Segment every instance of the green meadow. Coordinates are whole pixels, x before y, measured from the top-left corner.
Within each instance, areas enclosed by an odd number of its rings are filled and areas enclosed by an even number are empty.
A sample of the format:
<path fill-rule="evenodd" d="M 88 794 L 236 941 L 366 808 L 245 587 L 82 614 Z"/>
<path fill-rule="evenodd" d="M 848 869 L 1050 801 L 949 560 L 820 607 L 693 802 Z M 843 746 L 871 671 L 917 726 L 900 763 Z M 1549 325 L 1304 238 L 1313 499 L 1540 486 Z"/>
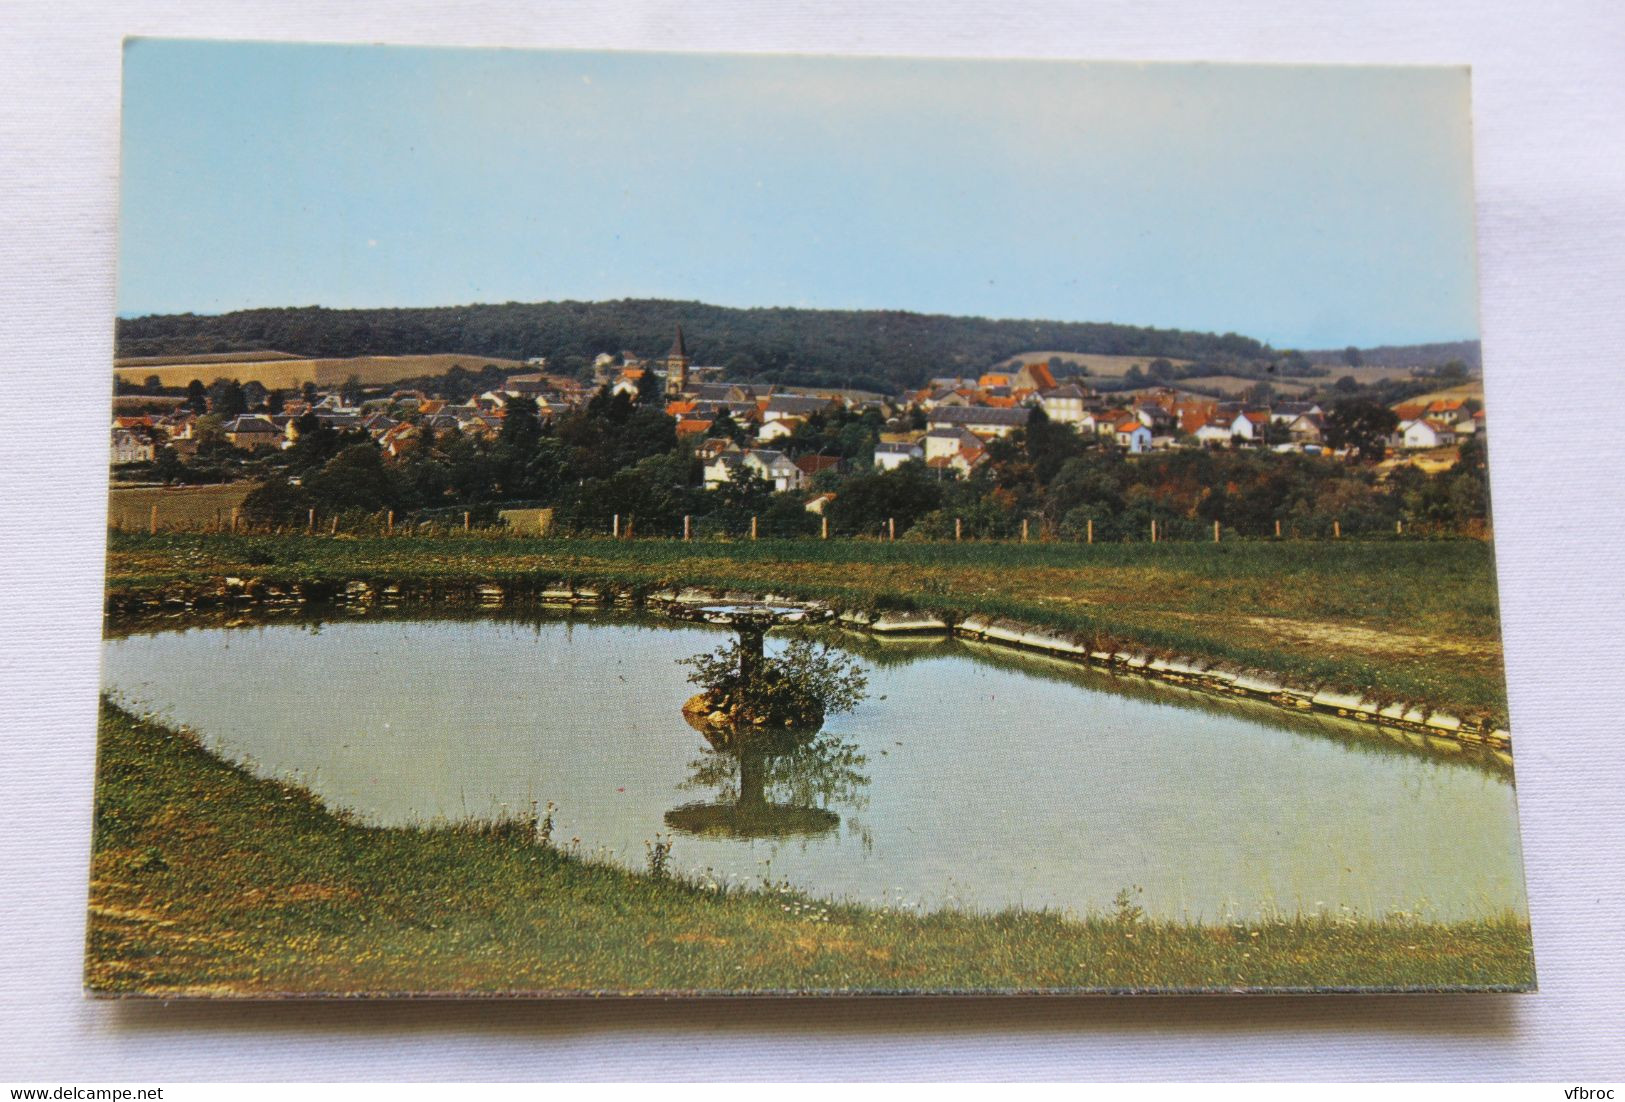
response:
<path fill-rule="evenodd" d="M 504 538 L 482 535 L 355 537 L 112 533 L 107 584 L 112 599 L 149 595 L 230 576 L 281 584 L 340 586 L 350 580 L 429 587 L 482 581 L 515 591 L 563 580 L 641 592 L 683 584 L 828 599 L 849 607 L 920 609 L 1002 616 L 1082 634 L 1099 642 L 1240 663 L 1301 681 L 1423 704 L 1505 726 L 1507 717 L 1492 548 L 1479 540 L 1365 540 L 1189 542 L 1114 544 L 804 540 L 712 541 Z"/>

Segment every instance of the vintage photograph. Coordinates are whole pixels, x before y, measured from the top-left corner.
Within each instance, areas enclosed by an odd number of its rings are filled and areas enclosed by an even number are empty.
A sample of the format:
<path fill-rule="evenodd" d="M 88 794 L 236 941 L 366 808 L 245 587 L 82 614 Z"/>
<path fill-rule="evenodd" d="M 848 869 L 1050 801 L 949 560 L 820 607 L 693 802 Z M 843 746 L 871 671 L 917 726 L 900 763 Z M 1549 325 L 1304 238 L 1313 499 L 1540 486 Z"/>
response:
<path fill-rule="evenodd" d="M 102 682 L 85 988 L 106 997 L 1533 990 L 1535 982 L 1498 614 L 1480 330 L 1475 245 L 1470 71 L 1463 67 L 1239 65 L 508 50 L 135 39 L 126 41 Z"/>

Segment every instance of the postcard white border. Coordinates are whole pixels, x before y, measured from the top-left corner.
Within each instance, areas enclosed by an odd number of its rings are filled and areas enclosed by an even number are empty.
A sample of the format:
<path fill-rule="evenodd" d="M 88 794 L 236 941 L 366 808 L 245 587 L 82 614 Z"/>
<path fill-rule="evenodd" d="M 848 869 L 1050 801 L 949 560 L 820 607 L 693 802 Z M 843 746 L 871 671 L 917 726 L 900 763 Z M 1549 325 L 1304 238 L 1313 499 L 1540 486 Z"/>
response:
<path fill-rule="evenodd" d="M 1625 349 L 1625 156 L 1617 136 L 1625 108 L 1625 16 L 1611 4 L 1372 0 L 1357 6 L 1319 2 L 997 4 L 989 2 L 798 4 L 735 0 L 577 5 L 532 3 L 23 3 L 0 9 L 0 349 L 1 676 L 8 715 L 0 739 L 0 1075 L 63 1082 L 148 1079 L 923 1078 L 1575 1079 L 1620 1075 L 1625 1015 L 1625 899 L 1624 679 L 1617 643 L 1624 618 Z M 113 299 L 119 40 L 122 34 L 477 45 L 1350 63 L 1471 63 L 1474 69 L 1481 287 L 1498 554 L 1525 843 L 1541 992 L 1529 997 L 1355 997 L 939 1002 L 312 1005 L 240 1007 L 118 1006 L 79 999 L 106 472 L 102 461 Z"/>

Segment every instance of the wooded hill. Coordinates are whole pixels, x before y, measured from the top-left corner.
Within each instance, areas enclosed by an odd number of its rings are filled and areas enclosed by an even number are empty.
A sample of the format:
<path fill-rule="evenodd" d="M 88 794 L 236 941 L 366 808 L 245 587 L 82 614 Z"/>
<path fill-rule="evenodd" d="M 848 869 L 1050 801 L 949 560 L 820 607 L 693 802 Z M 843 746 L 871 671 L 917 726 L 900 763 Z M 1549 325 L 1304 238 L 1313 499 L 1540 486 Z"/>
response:
<path fill-rule="evenodd" d="M 661 356 L 670 348 L 676 324 L 681 323 L 696 364 L 726 366 L 730 375 L 794 385 L 841 386 L 889 392 L 943 375 L 977 374 L 1004 359 L 1033 348 L 1191 360 L 1215 366 L 1275 360 L 1277 354 L 1265 344 L 1247 337 L 1100 323 L 988 319 L 903 312 L 766 308 L 741 309 L 673 300 L 627 299 L 604 302 L 556 302 L 448 307 L 338 310 L 315 307 L 253 309 L 218 315 L 154 315 L 117 321 L 116 348 L 118 357 L 159 357 L 274 349 L 312 358 L 449 352 L 516 360 L 547 355 L 553 371 L 580 372 L 599 353 Z"/>
<path fill-rule="evenodd" d="M 1358 349 L 1358 363 L 1364 366 L 1401 368 L 1442 366 L 1452 361 L 1459 361 L 1474 373 L 1481 371 L 1481 343 L 1476 340 L 1408 345 L 1387 345 Z M 1336 366 L 1348 363 L 1346 349 L 1308 350 L 1304 354 L 1312 363 Z"/>

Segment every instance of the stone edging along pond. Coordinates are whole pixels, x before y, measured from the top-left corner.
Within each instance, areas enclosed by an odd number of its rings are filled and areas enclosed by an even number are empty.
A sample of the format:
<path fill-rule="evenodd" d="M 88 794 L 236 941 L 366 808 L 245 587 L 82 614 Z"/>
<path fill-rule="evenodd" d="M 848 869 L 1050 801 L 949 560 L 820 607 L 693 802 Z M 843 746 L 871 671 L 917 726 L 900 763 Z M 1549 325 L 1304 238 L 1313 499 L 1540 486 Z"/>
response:
<path fill-rule="evenodd" d="M 238 607 L 297 607 L 326 601 L 346 607 L 434 602 L 488 608 L 502 607 L 511 599 L 558 607 L 606 606 L 665 608 L 715 602 L 776 601 L 830 609 L 841 626 L 882 637 L 953 636 L 1040 654 L 1117 673 L 1164 681 L 1220 697 L 1253 699 L 1291 712 L 1327 714 L 1375 726 L 1416 746 L 1449 752 L 1472 748 L 1490 753 L 1504 764 L 1511 765 L 1511 736 L 1507 730 L 1463 719 L 1420 703 L 1379 700 L 1311 685 L 1296 685 L 1271 672 L 1196 657 L 1160 655 L 1145 647 L 1098 649 L 1082 636 L 1002 618 L 937 611 L 874 611 L 843 607 L 837 602 L 799 597 L 791 593 L 758 594 L 696 587 L 643 590 L 627 586 L 583 584 L 566 581 L 401 583 L 355 580 L 339 585 L 227 578 L 161 590 L 109 592 L 106 607 L 110 618 Z"/>

